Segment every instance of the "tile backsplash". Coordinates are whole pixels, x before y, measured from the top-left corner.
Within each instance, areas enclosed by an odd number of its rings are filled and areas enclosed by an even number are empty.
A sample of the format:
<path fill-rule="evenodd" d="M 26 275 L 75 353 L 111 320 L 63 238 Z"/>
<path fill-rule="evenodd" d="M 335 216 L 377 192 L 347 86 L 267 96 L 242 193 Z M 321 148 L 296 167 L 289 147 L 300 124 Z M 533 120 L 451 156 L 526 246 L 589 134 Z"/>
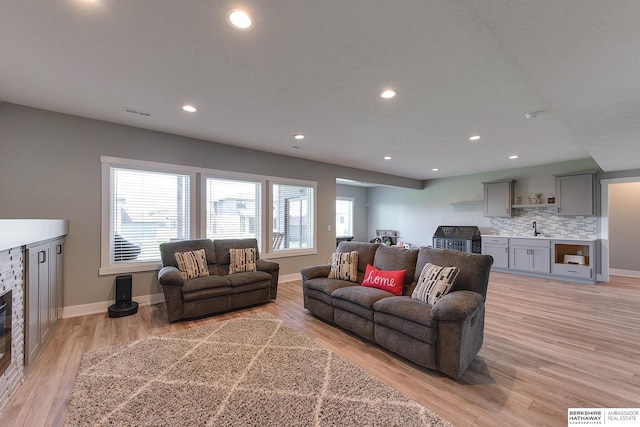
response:
<path fill-rule="evenodd" d="M 556 208 L 552 207 L 526 208 L 514 208 L 513 212 L 514 216 L 510 218 L 504 218 L 494 217 L 490 218 L 490 222 L 491 232 L 498 235 L 519 236 L 533 236 L 534 232 L 532 224 L 536 221 L 538 231 L 547 237 L 558 238 L 589 239 L 597 239 L 597 217 L 593 216 L 571 216 L 567 217 L 557 215 Z"/>

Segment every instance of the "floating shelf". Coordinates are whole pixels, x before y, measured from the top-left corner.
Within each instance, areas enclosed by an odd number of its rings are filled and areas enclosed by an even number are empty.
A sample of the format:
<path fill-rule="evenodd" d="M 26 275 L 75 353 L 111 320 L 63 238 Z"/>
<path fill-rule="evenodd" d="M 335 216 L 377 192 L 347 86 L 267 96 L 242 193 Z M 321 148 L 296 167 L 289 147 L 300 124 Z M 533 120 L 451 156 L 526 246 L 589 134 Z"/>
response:
<path fill-rule="evenodd" d="M 534 208 L 549 207 L 553 207 L 557 205 L 554 203 L 541 203 L 539 204 L 524 204 L 512 205 L 512 208 Z"/>
<path fill-rule="evenodd" d="M 450 205 L 455 206 L 474 205 L 480 205 L 484 203 L 484 200 L 474 200 L 470 201 L 466 201 L 456 202 L 450 203 Z"/>

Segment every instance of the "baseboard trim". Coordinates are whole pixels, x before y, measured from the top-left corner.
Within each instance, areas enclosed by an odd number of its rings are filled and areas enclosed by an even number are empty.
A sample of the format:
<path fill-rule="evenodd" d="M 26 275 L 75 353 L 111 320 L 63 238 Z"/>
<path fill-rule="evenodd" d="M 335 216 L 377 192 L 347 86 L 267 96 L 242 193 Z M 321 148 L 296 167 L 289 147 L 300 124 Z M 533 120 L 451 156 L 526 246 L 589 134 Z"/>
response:
<path fill-rule="evenodd" d="M 113 305 L 115 301 L 102 301 L 102 302 L 80 305 L 64 307 L 62 315 L 63 318 L 70 318 L 107 312 L 109 306 Z M 164 302 L 164 297 L 162 293 L 148 295 L 138 296 L 131 298 L 140 305 L 152 305 Z"/>
<path fill-rule="evenodd" d="M 72 306 L 67 306 L 62 309 L 62 318 L 64 319 L 102 313 L 107 313 L 108 307 L 115 303 L 112 301 L 103 301 L 101 302 Z M 132 299 L 140 305 L 152 305 L 164 302 L 164 295 L 160 293 L 148 295 L 137 296 Z M 300 273 L 295 273 L 293 274 L 279 276 L 279 283 L 297 280 L 301 278 Z"/>
<path fill-rule="evenodd" d="M 610 268 L 609 273 L 611 275 L 616 275 L 628 277 L 640 278 L 640 271 L 631 270 L 617 269 Z"/>

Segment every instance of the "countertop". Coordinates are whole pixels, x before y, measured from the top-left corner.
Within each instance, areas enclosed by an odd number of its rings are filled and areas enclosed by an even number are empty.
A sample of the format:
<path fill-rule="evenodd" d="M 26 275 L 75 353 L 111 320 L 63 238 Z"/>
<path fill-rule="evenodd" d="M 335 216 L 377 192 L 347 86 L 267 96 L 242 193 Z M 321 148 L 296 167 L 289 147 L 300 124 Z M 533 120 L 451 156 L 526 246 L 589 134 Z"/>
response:
<path fill-rule="evenodd" d="M 522 239 L 529 239 L 542 240 L 540 239 L 551 240 L 573 241 L 592 242 L 596 241 L 599 239 L 577 238 L 558 237 L 538 236 L 535 237 L 531 235 L 510 235 L 488 234 L 482 234 L 481 236 L 482 238 L 487 237 L 513 238 Z"/>
<path fill-rule="evenodd" d="M 68 234 L 68 220 L 56 219 L 0 219 L 0 251 L 2 251 L 64 236 Z"/>

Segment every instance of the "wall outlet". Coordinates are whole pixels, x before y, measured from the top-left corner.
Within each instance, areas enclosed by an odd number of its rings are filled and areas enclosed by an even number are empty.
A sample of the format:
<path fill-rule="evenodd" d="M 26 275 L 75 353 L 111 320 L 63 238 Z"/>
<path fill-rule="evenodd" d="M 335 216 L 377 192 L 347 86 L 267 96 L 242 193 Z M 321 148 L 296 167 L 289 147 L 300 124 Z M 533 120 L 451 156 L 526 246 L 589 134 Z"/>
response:
<path fill-rule="evenodd" d="M 330 225 L 328 225 L 327 229 L 328 227 L 328 231 L 331 231 L 332 230 L 332 226 Z"/>

